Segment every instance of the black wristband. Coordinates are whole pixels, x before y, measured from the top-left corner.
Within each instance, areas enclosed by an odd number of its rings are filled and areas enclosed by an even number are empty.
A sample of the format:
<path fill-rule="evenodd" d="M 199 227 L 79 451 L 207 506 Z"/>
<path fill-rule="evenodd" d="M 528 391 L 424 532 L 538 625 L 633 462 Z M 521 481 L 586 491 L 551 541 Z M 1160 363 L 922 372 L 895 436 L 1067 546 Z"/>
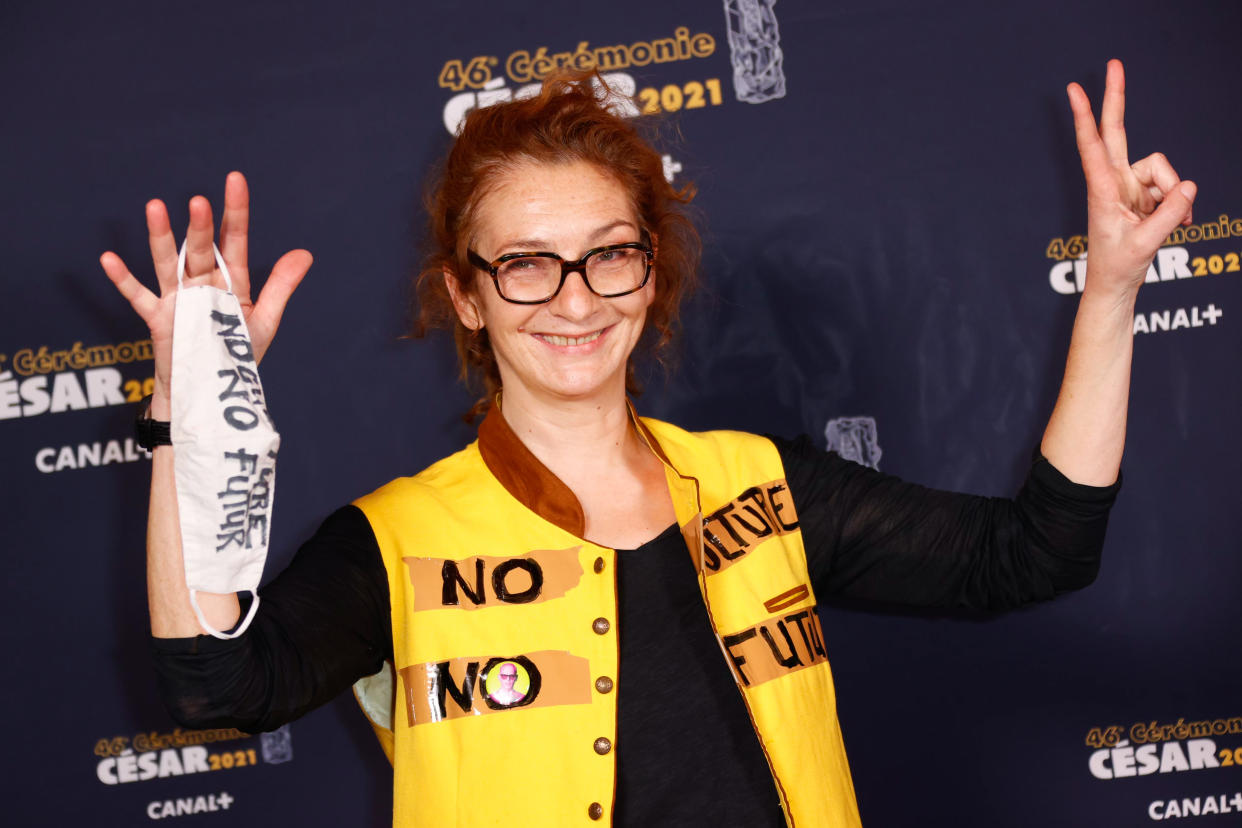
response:
<path fill-rule="evenodd" d="M 167 421 L 159 421 L 151 419 L 150 414 L 152 395 L 148 395 L 142 400 L 140 411 L 135 422 L 136 440 L 139 447 L 151 452 L 155 447 L 163 445 L 171 445 L 171 424 Z"/>

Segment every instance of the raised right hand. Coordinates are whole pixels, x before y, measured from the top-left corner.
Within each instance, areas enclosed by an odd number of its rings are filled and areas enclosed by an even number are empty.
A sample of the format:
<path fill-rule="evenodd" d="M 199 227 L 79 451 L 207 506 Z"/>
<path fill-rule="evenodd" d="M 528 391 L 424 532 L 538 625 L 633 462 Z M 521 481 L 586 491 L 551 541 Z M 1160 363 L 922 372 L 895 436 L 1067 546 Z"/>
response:
<path fill-rule="evenodd" d="M 310 252 L 300 249 L 288 251 L 276 262 L 255 303 L 251 301 L 248 256 L 249 195 L 246 180 L 240 172 L 231 172 L 226 179 L 223 217 L 220 229 L 220 248 L 231 278 L 233 293 L 237 296 L 246 319 L 256 360 L 260 360 L 274 337 L 287 302 L 313 262 Z M 160 291 L 159 296 L 142 284 L 114 251 L 105 252 L 99 260 L 106 274 L 150 329 L 155 361 L 155 384 L 151 415 L 158 419 L 168 419 L 175 295 L 178 288 L 177 275 L 178 248 L 164 202 L 154 199 L 145 206 L 151 253 Z M 210 202 L 200 194 L 190 200 L 184 285 L 212 284 L 223 289 L 226 283 L 216 264 L 212 247 L 214 227 Z"/>
<path fill-rule="evenodd" d="M 1087 292 L 1125 298 L 1127 305 L 1146 278 L 1147 268 L 1170 233 L 1180 224 L 1189 224 L 1197 187 L 1193 182 L 1182 180 L 1162 153 L 1154 153 L 1132 164 L 1128 160 L 1127 136 L 1124 125 L 1125 77 L 1121 61 L 1113 59 L 1108 64 L 1100 122 L 1096 123 L 1088 97 L 1080 85 L 1072 82 L 1067 88 L 1087 189 L 1088 223 Z"/>

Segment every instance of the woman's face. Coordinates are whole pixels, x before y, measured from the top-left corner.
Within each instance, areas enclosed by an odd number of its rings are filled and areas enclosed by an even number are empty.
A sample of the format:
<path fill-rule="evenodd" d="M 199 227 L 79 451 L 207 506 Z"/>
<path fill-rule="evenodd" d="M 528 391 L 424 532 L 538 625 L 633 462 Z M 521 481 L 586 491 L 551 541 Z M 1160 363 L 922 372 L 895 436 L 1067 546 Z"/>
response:
<path fill-rule="evenodd" d="M 445 276 L 459 317 L 468 328 L 486 327 L 497 362 L 506 398 L 516 395 L 547 402 L 589 399 L 612 401 L 624 397 L 627 360 L 641 335 L 647 310 L 654 297 L 655 270 L 643 289 L 617 298 L 602 298 L 589 291 L 580 273 L 570 273 L 556 297 L 540 305 L 517 305 L 501 299 L 489 274 L 475 268 L 468 276 L 472 289 L 464 292 L 450 274 Z M 588 250 L 606 245 L 639 241 L 641 228 L 625 188 L 595 166 L 582 162 L 555 164 L 529 162 L 502 174 L 477 208 L 470 247 L 489 263 L 508 252 L 552 251 L 568 261 L 577 260 Z"/>

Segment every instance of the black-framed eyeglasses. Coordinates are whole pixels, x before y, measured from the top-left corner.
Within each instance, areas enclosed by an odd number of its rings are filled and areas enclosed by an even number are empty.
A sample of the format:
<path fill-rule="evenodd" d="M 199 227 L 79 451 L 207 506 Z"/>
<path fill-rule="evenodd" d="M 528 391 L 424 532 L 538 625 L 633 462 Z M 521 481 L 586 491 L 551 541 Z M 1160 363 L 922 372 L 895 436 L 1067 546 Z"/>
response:
<path fill-rule="evenodd" d="M 561 290 L 570 273 L 579 272 L 589 290 L 602 298 L 613 298 L 630 294 L 644 287 L 649 278 L 654 256 L 647 230 L 642 230 L 642 241 L 608 245 L 589 250 L 577 261 L 567 261 L 553 252 L 514 252 L 505 254 L 490 263 L 472 249 L 467 250 L 468 261 L 475 267 L 489 273 L 501 298 L 514 304 L 541 304 L 551 301 Z"/>

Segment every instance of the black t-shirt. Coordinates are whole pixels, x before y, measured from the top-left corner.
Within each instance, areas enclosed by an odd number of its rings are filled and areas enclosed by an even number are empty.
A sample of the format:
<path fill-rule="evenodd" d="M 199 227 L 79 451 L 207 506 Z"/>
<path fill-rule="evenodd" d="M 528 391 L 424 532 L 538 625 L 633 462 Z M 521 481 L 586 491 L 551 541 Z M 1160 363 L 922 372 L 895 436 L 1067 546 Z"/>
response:
<path fill-rule="evenodd" d="M 1098 488 L 1074 484 L 1038 456 L 1017 499 L 988 498 L 942 492 L 910 484 L 823 452 L 804 437 L 792 442 L 774 438 L 798 516 L 813 586 L 819 598 L 832 595 L 917 606 L 959 606 L 998 611 L 1090 584 L 1098 569 L 1108 512 L 1120 485 Z M 783 824 L 776 790 L 741 697 L 713 635 L 690 558 L 675 526 L 637 549 L 618 551 L 619 640 L 617 824 Z M 324 703 L 392 659 L 391 613 L 385 568 L 372 529 L 361 511 L 350 505 L 332 514 L 280 575 L 263 589 L 261 607 L 246 635 L 226 641 L 208 637 L 152 640 L 163 698 L 175 718 L 186 727 L 237 727 L 250 732 L 273 729 Z"/>

